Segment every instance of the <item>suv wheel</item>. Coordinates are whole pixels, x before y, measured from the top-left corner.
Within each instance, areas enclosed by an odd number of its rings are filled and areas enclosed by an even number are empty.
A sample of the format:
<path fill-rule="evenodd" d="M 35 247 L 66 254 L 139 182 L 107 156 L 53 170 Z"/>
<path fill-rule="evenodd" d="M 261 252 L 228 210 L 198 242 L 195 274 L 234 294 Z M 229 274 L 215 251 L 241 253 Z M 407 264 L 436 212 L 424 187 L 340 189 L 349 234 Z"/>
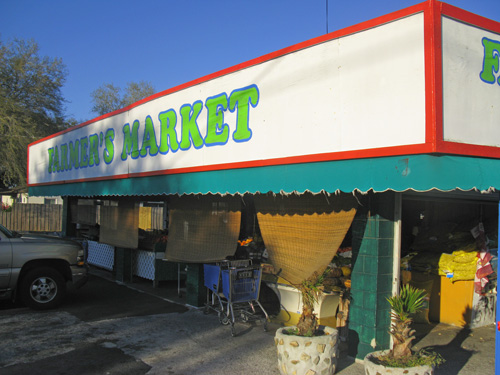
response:
<path fill-rule="evenodd" d="M 23 278 L 20 284 L 20 290 L 19 290 L 22 301 L 30 308 L 40 310 L 55 308 L 62 302 L 66 292 L 66 282 L 62 275 L 55 269 L 48 267 L 41 267 L 29 271 Z"/>

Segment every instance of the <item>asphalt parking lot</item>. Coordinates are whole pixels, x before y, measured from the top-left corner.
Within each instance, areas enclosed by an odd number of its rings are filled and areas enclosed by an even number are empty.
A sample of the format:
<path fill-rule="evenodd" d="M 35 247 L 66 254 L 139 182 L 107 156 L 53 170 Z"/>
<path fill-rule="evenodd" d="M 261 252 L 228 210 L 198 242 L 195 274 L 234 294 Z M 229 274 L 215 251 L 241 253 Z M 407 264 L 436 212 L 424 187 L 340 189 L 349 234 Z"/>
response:
<path fill-rule="evenodd" d="M 279 375 L 274 344 L 274 330 L 278 327 L 270 323 L 268 332 L 264 332 L 263 327 L 259 322 L 251 324 L 236 323 L 237 336 L 232 338 L 229 326 L 222 326 L 215 314 L 206 315 L 200 310 L 184 306 L 181 299 L 174 297 L 168 287 L 153 288 L 151 283 L 120 284 L 93 273 L 86 287 L 70 293 L 63 306 L 56 310 L 44 312 L 32 311 L 22 306 L 0 300 L 0 373 L 4 375 L 81 374 L 138 375 L 174 374 L 178 375 L 201 374 L 244 374 Z M 415 343 L 417 348 L 431 346 L 445 357 L 447 362 L 437 370 L 439 374 L 451 374 L 470 375 L 479 373 L 494 374 L 495 332 L 493 325 L 472 330 L 438 324 L 424 328 Z M 341 357 L 337 373 L 343 375 L 364 375 L 363 365 L 348 357 Z"/>
<path fill-rule="evenodd" d="M 189 308 L 91 274 L 88 284 L 81 289 L 70 293 L 64 305 L 58 309 L 46 312 L 32 311 L 22 306 L 0 302 L 0 373 L 4 375 L 31 374 L 108 374 L 112 375 L 161 374 L 233 374 L 244 373 L 278 374 L 276 363 L 273 336 L 271 332 L 264 332 L 262 326 L 237 325 L 238 337 L 232 337 L 228 326 L 222 326 L 215 315 L 205 315 L 201 310 Z"/>

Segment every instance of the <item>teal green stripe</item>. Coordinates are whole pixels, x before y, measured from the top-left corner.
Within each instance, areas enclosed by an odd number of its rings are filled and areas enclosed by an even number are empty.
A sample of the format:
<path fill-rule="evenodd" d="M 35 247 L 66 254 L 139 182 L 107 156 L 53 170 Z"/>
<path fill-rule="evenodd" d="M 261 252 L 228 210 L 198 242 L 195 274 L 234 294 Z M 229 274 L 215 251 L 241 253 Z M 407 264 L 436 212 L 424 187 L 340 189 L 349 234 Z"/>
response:
<path fill-rule="evenodd" d="M 378 191 L 392 190 L 399 191 L 410 189 L 421 191 L 433 189 L 450 190 L 458 188 L 464 190 L 476 189 L 486 190 L 492 187 L 500 190 L 500 160 L 457 156 L 412 155 L 414 156 L 376 158 L 274 166 L 147 177 L 35 187 L 29 188 L 29 194 L 35 196 L 91 196 L 136 195 L 229 193 L 281 192 L 306 191 L 319 192 L 323 190 L 330 192 L 340 190 L 346 192 L 356 190 L 367 191 L 371 189 Z"/>

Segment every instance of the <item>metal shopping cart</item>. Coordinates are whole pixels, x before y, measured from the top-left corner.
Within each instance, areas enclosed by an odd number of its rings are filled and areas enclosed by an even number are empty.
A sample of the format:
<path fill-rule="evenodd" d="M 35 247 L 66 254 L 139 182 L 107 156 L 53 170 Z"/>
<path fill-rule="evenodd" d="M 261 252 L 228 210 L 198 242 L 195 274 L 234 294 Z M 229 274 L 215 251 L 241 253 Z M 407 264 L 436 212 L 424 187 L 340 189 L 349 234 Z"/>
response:
<path fill-rule="evenodd" d="M 262 272 L 260 265 L 252 265 L 250 260 L 235 260 L 231 261 L 222 261 L 215 264 L 204 264 L 204 284 L 207 289 L 207 302 L 205 306 L 205 314 L 211 310 L 215 311 L 218 315 L 221 324 L 227 325 L 231 324 L 231 334 L 235 337 L 235 330 L 234 324 L 237 318 L 244 322 L 254 321 L 258 320 L 263 321 L 264 330 L 267 331 L 267 322 L 269 318 L 267 313 L 259 301 L 260 285 Z"/>

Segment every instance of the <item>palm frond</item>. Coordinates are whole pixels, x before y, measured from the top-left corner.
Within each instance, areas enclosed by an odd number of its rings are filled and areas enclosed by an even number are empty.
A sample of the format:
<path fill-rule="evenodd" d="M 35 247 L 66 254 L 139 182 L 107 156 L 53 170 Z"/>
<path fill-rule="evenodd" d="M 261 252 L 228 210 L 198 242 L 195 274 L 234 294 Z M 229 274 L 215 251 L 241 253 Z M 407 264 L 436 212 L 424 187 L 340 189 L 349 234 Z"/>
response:
<path fill-rule="evenodd" d="M 410 314 L 414 314 L 418 312 L 422 309 L 425 299 L 427 292 L 424 290 L 415 288 L 408 284 L 404 284 L 401 289 L 399 295 L 393 296 L 387 299 L 393 311 L 393 315 L 395 315 L 401 320 L 407 320 Z"/>

